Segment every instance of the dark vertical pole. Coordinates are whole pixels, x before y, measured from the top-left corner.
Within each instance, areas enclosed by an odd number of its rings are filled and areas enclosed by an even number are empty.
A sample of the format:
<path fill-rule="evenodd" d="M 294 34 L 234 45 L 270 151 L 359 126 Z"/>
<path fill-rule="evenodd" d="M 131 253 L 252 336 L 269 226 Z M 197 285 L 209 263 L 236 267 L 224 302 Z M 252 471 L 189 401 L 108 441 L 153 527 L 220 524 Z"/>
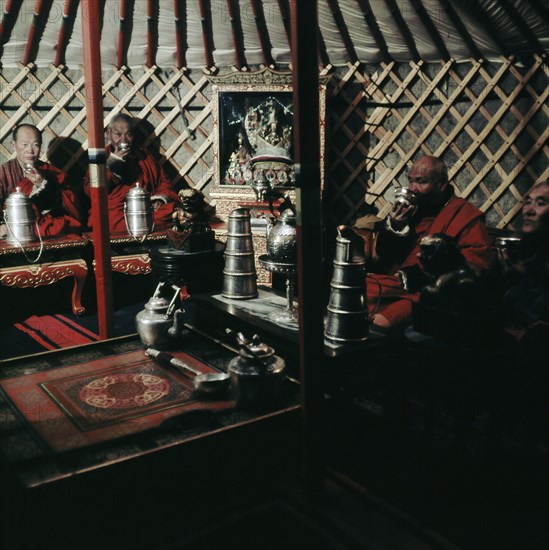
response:
<path fill-rule="evenodd" d="M 295 147 L 298 256 L 298 276 L 300 339 L 300 360 L 303 446 L 302 450 L 303 482 L 304 497 L 313 497 L 322 493 L 324 486 L 324 450 L 320 434 L 323 410 L 323 372 L 324 352 L 323 321 L 324 309 L 322 287 L 321 196 L 318 66 L 317 37 L 317 1 L 307 2 L 291 0 L 291 40 L 294 118 L 294 141 Z"/>
<path fill-rule="evenodd" d="M 92 207 L 91 217 L 93 222 L 95 269 L 99 330 L 100 339 L 105 339 L 114 336 L 114 323 L 112 297 L 110 242 L 107 203 L 107 191 L 105 181 L 105 150 L 103 120 L 102 87 L 100 49 L 100 39 L 99 0 L 82 0 L 81 8 L 82 12 L 84 71 L 89 163 L 90 181 L 90 195 Z"/>

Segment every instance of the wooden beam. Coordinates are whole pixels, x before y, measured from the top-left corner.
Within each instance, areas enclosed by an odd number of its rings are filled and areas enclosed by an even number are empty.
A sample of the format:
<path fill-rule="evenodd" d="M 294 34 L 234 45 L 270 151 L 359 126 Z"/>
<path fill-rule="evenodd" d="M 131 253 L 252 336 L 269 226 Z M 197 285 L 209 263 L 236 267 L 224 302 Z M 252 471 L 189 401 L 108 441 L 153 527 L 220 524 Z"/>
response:
<path fill-rule="evenodd" d="M 213 53 L 214 49 L 213 28 L 210 0 L 200 0 L 199 3 L 200 16 L 206 64 L 206 68 L 211 71 L 215 64 L 214 62 Z"/>
<path fill-rule="evenodd" d="M 290 14 L 290 10 L 288 0 L 277 0 L 282 20 L 289 46 L 291 43 L 291 29 Z"/>
<path fill-rule="evenodd" d="M 119 35 L 117 55 L 117 67 L 122 67 L 127 65 L 127 54 L 131 38 L 133 23 L 133 13 L 135 0 L 120 0 L 119 31 Z"/>
<path fill-rule="evenodd" d="M 247 70 L 247 63 L 245 55 L 243 34 L 239 4 L 237 0 L 227 0 L 227 5 L 229 17 L 231 23 L 233 39 L 237 62 L 235 67 L 239 70 Z"/>
<path fill-rule="evenodd" d="M 328 4 L 332 13 L 333 17 L 343 41 L 351 64 L 359 60 L 352 40 L 350 36 L 349 31 L 342 14 L 337 0 L 328 0 Z"/>
<path fill-rule="evenodd" d="M 470 9 L 470 15 L 497 46 L 499 51 L 503 56 L 508 57 L 512 54 L 508 46 L 501 38 L 493 22 L 484 11 L 480 2 L 475 2 L 472 4 L 465 4 L 462 9 L 465 10 Z"/>
<path fill-rule="evenodd" d="M 148 32 L 147 41 L 148 45 L 147 50 L 147 59 L 146 63 L 147 67 L 153 67 L 156 63 L 156 57 L 158 46 L 158 35 L 159 13 L 159 0 L 148 0 L 147 7 L 147 26 Z"/>
<path fill-rule="evenodd" d="M 428 13 L 425 8 L 421 0 L 410 0 L 416 12 L 438 50 L 440 58 L 445 61 L 449 60 L 451 57 L 445 43 Z"/>
<path fill-rule="evenodd" d="M 396 23 L 399 30 L 414 61 L 419 62 L 421 59 L 414 40 L 412 34 L 405 21 L 395 0 L 384 0 L 387 6 Z"/>
<path fill-rule="evenodd" d="M 541 55 L 546 51 L 519 12 L 508 0 L 499 0 L 504 10 L 515 26 L 516 26 L 532 48 L 533 52 Z M 520 52 L 518 52 L 519 56 Z"/>
<path fill-rule="evenodd" d="M 88 154 L 91 185 L 90 194 L 92 207 L 93 237 L 99 332 L 100 339 L 106 339 L 114 336 L 114 322 L 112 292 L 110 242 L 107 201 L 107 190 L 105 178 L 105 163 L 106 159 L 103 124 L 100 45 L 100 23 L 99 0 L 82 0 L 83 66 L 86 94 L 85 93 L 87 127 L 89 142 Z"/>
<path fill-rule="evenodd" d="M 63 11 L 62 22 L 58 38 L 56 50 L 56 54 L 54 62 L 54 66 L 65 65 L 65 59 L 66 49 L 73 31 L 75 21 L 79 2 L 79 0 L 65 0 Z"/>
<path fill-rule="evenodd" d="M 4 6 L 0 27 L 0 61 L 3 54 L 4 45 L 9 41 L 22 4 L 23 0 L 7 0 Z"/>
<path fill-rule="evenodd" d="M 274 68 L 275 64 L 272 54 L 272 47 L 265 18 L 262 1 L 256 0 L 251 0 L 252 8 L 261 45 L 266 65 Z"/>
<path fill-rule="evenodd" d="M 484 57 L 482 53 L 474 41 L 463 22 L 454 9 L 449 0 L 439 0 L 447 16 L 452 23 L 467 46 L 472 56 L 473 57 L 478 60 Z"/>
<path fill-rule="evenodd" d="M 174 11 L 176 35 L 175 34 L 176 44 L 176 52 L 177 68 L 182 69 L 186 64 L 185 53 L 187 49 L 187 37 L 186 33 L 187 29 L 186 8 L 186 0 L 174 0 Z"/>
<path fill-rule="evenodd" d="M 37 0 L 35 6 L 24 55 L 23 64 L 26 65 L 35 61 L 39 47 L 39 45 L 52 4 L 51 2 L 44 0 Z"/>
<path fill-rule="evenodd" d="M 320 29 L 318 29 L 318 33 L 317 37 L 319 57 L 321 64 L 324 68 L 328 67 L 331 65 L 329 57 L 327 53 L 327 50 L 325 42 Z"/>
<path fill-rule="evenodd" d="M 549 10 L 544 3 L 537 0 L 525 0 L 536 12 L 543 21 L 545 26 L 549 28 Z M 547 34 L 547 29 L 545 29 L 545 33 Z"/>
<path fill-rule="evenodd" d="M 315 0 L 306 3 L 298 0 L 291 1 L 292 40 L 291 44 L 294 117 L 294 146 L 296 166 L 296 195 L 297 217 L 300 373 L 301 377 L 303 495 L 312 499 L 324 491 L 324 457 L 321 433 L 323 417 L 324 328 L 323 323 L 324 316 L 322 251 L 319 99 L 317 40 L 314 35 L 318 28 L 317 4 Z"/>
<path fill-rule="evenodd" d="M 387 44 L 380 29 L 371 7 L 369 0 L 358 0 L 358 3 L 368 27 L 381 53 L 381 58 L 385 63 L 389 63 L 393 60 L 389 52 Z"/>

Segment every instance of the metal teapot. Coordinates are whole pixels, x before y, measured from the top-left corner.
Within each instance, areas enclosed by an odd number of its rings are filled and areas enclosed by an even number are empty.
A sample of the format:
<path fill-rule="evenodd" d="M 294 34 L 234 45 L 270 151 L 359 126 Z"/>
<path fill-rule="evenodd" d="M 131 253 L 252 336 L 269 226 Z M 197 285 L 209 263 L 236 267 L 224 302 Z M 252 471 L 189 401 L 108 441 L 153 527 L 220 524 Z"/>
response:
<path fill-rule="evenodd" d="M 127 230 L 130 235 L 134 237 L 145 237 L 153 231 L 153 219 L 152 206 L 150 198 L 150 193 L 136 182 L 135 186 L 126 194 L 124 205 L 124 213 Z"/>
<path fill-rule="evenodd" d="M 31 201 L 21 190 L 19 186 L 9 195 L 5 202 L 4 218 L 7 228 L 6 243 L 13 245 L 20 245 L 36 241 L 34 229 L 36 221 Z"/>
<path fill-rule="evenodd" d="M 175 303 L 180 291 L 179 286 L 173 285 L 171 287 L 175 292 L 170 302 L 169 302 L 159 294 L 166 283 L 160 281 L 153 295 L 145 305 L 143 310 L 136 315 L 136 328 L 139 336 L 145 347 L 152 347 L 160 350 L 164 350 L 169 348 L 173 338 L 179 335 L 181 326 L 182 310 L 177 310 L 174 315 Z"/>
<path fill-rule="evenodd" d="M 256 408 L 267 407 L 275 403 L 279 396 L 284 378 L 285 362 L 281 357 L 274 355 L 274 349 L 261 342 L 258 335 L 254 335 L 251 340 L 247 340 L 242 333 L 238 333 L 237 340 L 240 346 L 239 354 L 229 362 L 228 369 L 231 380 L 231 386 L 235 400 L 241 407 Z"/>
<path fill-rule="evenodd" d="M 267 227 L 267 239 L 266 248 L 270 259 L 275 262 L 291 264 L 295 264 L 297 260 L 297 238 L 296 217 L 295 208 L 291 202 L 288 194 L 286 194 L 283 201 L 279 207 L 280 215 L 276 216 L 272 207 L 272 200 L 269 204 L 273 216 L 270 221 Z"/>

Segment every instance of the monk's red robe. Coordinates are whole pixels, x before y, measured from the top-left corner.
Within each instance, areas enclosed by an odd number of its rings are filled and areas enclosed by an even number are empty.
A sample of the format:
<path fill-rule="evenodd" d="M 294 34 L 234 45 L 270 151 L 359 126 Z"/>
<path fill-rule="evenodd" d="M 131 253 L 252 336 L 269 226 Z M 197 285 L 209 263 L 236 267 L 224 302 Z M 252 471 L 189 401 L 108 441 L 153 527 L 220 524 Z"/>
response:
<path fill-rule="evenodd" d="M 80 222 L 82 217 L 79 201 L 66 180 L 65 174 L 54 166 L 47 163 L 39 163 L 36 167 L 47 182 L 39 192 L 33 194 L 33 183 L 25 174 L 17 159 L 13 159 L 0 166 L 0 202 L 3 211 L 5 207 L 5 201 L 8 197 L 18 186 L 31 200 L 38 224 L 38 228 L 41 236 L 60 236 L 70 233 L 79 233 L 84 229 Z"/>
<path fill-rule="evenodd" d="M 437 233 L 443 233 L 455 239 L 460 250 L 468 263 L 479 275 L 491 268 L 495 259 L 491 240 L 484 223 L 484 214 L 476 207 L 464 199 L 452 196 L 436 216 L 422 218 L 411 230 L 412 234 L 408 237 L 389 235 L 387 231 L 383 232 L 384 241 L 378 243 L 377 249 L 383 248 L 382 256 L 399 258 L 399 262 L 391 268 L 391 274 L 368 274 L 367 281 L 368 304 L 370 313 L 378 313 L 384 316 L 392 326 L 403 325 L 411 321 L 413 303 L 419 300 L 420 292 L 408 293 L 402 287 L 400 281 L 394 273 L 401 269 L 420 265 L 417 255 L 419 251 L 419 243 L 424 236 Z"/>
<path fill-rule="evenodd" d="M 124 214 L 124 204 L 127 193 L 139 182 L 141 187 L 147 190 L 152 197 L 157 196 L 163 197 L 168 201 L 153 212 L 154 230 L 168 229 L 172 223 L 172 215 L 175 207 L 179 202 L 179 198 L 168 177 L 149 152 L 142 149 L 135 149 L 131 157 L 127 157 L 125 161 L 124 172 L 122 176 L 114 174 L 111 170 L 106 169 L 106 183 L 108 191 L 108 212 L 110 233 L 125 233 L 127 229 Z M 84 183 L 84 191 L 89 197 L 90 179 L 88 170 Z M 88 227 L 93 228 L 90 209 L 88 221 Z M 106 149 L 108 159 L 112 150 L 109 144 Z"/>

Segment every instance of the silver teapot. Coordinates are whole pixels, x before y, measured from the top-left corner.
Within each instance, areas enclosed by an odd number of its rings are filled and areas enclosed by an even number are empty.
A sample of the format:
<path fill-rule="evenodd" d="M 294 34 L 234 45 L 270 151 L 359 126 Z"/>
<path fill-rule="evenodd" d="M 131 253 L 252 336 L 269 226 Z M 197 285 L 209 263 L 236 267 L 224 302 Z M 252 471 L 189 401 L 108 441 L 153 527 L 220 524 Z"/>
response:
<path fill-rule="evenodd" d="M 152 206 L 150 198 L 150 193 L 136 182 L 135 187 L 129 190 L 125 198 L 124 207 L 124 213 L 127 230 L 130 235 L 134 237 L 145 237 L 153 231 L 153 217 Z"/>
<path fill-rule="evenodd" d="M 272 261 L 281 263 L 294 264 L 297 262 L 297 239 L 296 216 L 295 209 L 290 200 L 287 194 L 279 208 L 280 212 L 279 216 L 275 216 L 270 202 L 271 211 L 273 215 L 267 227 L 267 241 L 266 245 L 268 256 Z"/>
<path fill-rule="evenodd" d="M 31 201 L 21 190 L 19 186 L 9 195 L 5 202 L 4 217 L 7 229 L 6 242 L 12 245 L 19 245 L 36 241 L 34 229 L 36 221 Z"/>
<path fill-rule="evenodd" d="M 157 287 L 153 295 L 145 305 L 143 310 L 136 315 L 136 328 L 139 336 L 145 347 L 152 347 L 161 350 L 169 349 L 174 337 L 180 335 L 182 322 L 182 310 L 178 310 L 174 312 L 176 300 L 181 289 L 175 285 L 170 286 L 175 292 L 170 302 L 160 295 L 162 288 L 168 283 L 160 282 Z"/>
<path fill-rule="evenodd" d="M 240 346 L 239 354 L 229 362 L 228 366 L 233 394 L 238 405 L 244 408 L 257 408 L 268 407 L 276 403 L 280 395 L 280 391 L 284 380 L 285 362 L 281 357 L 275 355 L 274 349 L 261 342 L 258 335 L 254 335 L 251 340 L 247 340 L 242 333 L 238 333 L 237 340 Z"/>

